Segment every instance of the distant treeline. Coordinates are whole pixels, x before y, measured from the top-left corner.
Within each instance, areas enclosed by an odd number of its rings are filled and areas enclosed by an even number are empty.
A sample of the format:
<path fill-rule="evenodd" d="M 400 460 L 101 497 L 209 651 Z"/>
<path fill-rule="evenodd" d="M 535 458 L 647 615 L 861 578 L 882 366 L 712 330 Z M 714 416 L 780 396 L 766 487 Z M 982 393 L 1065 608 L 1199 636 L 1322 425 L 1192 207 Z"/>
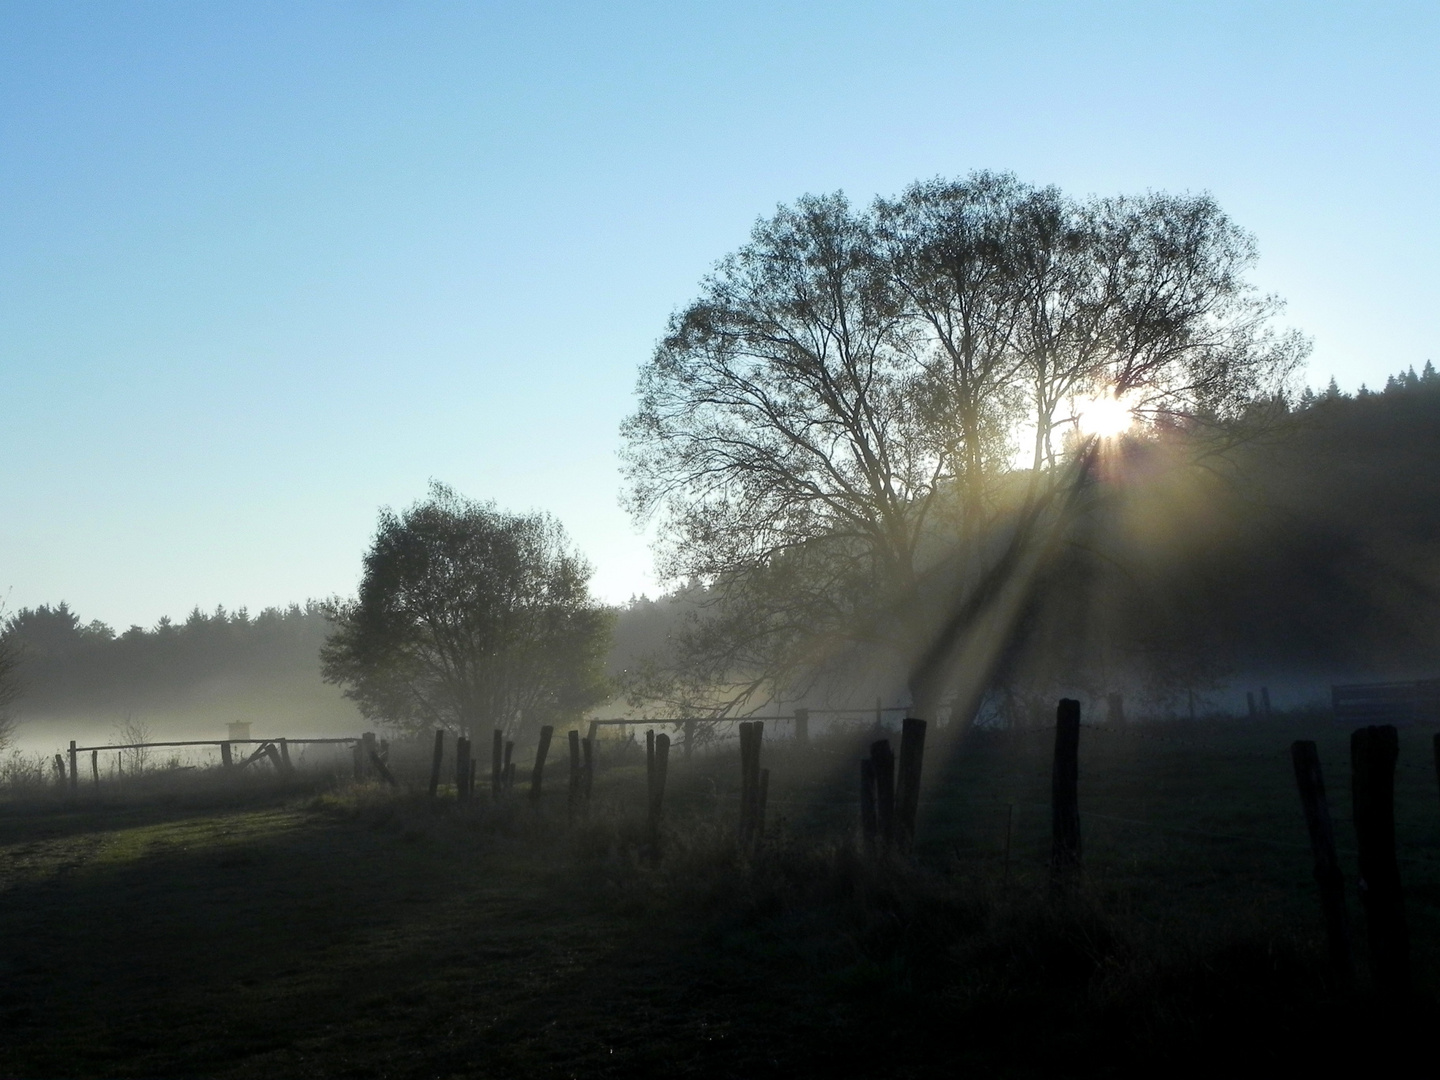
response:
<path fill-rule="evenodd" d="M 182 711 L 200 698 L 213 699 L 217 694 L 271 701 L 305 685 L 321 691 L 319 651 L 331 629 L 323 603 L 310 601 L 285 608 L 268 608 L 253 616 L 246 610 L 205 612 L 196 608 L 180 623 L 164 617 L 152 628 L 133 626 L 121 633 L 100 621 L 85 621 L 65 603 L 20 609 L 4 623 L 4 635 L 20 649 L 20 716 L 116 715 Z M 609 666 L 610 674 L 620 676 L 643 655 L 662 649 L 673 627 L 681 621 L 688 606 L 673 596 L 653 600 L 640 596 L 620 609 Z M 326 687 L 323 691 L 338 697 L 340 691 Z"/>

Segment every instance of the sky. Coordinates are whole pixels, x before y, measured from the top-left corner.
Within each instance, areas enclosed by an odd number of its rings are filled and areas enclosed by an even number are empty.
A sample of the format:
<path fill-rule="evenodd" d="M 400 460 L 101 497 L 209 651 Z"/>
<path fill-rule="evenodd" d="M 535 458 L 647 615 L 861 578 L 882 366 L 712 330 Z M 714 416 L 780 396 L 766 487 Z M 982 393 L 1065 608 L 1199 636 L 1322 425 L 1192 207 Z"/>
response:
<path fill-rule="evenodd" d="M 1256 284 L 1288 300 L 1285 320 L 1314 339 L 1309 381 L 1352 389 L 1435 357 L 1440 316 L 1440 6 L 1432 3 L 1007 3 L 443 4 L 408 0 L 76 3 L 5 0 L 0 16 L 0 597 L 8 609 L 59 602 L 120 628 L 221 605 L 233 610 L 353 593 L 379 508 L 414 503 L 432 477 L 511 511 L 550 510 L 594 564 L 597 594 L 612 602 L 655 589 L 647 540 L 619 507 L 618 426 L 632 407 L 636 372 L 709 267 L 745 240 L 753 221 L 803 193 L 843 190 L 859 204 L 923 178 L 998 169 L 1075 194 L 1207 190 L 1259 243 Z"/>

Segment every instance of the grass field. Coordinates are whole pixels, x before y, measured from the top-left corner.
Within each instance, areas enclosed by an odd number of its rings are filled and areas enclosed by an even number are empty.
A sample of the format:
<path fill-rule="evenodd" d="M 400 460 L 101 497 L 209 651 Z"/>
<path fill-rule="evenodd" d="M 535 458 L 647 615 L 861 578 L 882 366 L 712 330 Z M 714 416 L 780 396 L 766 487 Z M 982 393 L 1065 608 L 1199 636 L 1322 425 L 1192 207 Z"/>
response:
<path fill-rule="evenodd" d="M 1433 1029 L 1440 947 L 1440 803 L 1427 731 L 1402 731 L 1396 820 L 1418 992 L 1408 1007 L 1381 1007 L 1367 990 L 1345 999 L 1328 977 L 1307 842 L 1286 750 L 1294 737 L 1316 737 L 1330 788 L 1363 978 L 1365 934 L 1355 896 L 1346 735 L 1329 724 L 1178 724 L 1084 730 L 1080 761 L 1086 875 L 1080 895 L 1053 902 L 1046 887 L 1050 732 L 974 733 L 959 746 L 932 745 L 915 862 L 866 860 L 854 847 L 856 747 L 832 738 L 803 756 L 774 741 L 764 751 L 772 776 L 769 840 L 757 855 L 735 848 L 738 758 L 725 752 L 672 762 L 665 860 L 652 867 L 638 857 L 643 768 L 613 760 L 599 773 L 589 822 L 566 825 L 560 768 L 544 805 L 456 808 L 449 799 L 314 778 L 285 789 L 260 775 L 235 788 L 213 773 L 63 799 L 31 796 L 0 807 L 0 1074 L 7 1076 L 953 1076 L 1213 1075 L 1249 1063 L 1283 1072 L 1396 1050 Z"/>

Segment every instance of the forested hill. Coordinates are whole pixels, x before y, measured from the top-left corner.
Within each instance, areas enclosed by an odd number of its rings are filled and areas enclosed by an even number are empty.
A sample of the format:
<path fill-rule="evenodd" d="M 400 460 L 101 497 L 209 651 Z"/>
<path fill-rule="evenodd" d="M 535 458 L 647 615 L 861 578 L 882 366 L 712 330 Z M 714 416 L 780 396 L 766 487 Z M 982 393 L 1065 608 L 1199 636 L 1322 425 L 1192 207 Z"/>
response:
<path fill-rule="evenodd" d="M 20 643 L 22 692 L 18 711 L 22 725 L 78 718 L 92 731 L 132 720 L 149 727 L 153 735 L 222 731 L 224 723 L 236 720 L 276 721 L 283 715 L 291 729 L 315 733 L 356 729 L 360 717 L 337 689 L 320 680 L 318 653 L 330 627 L 317 603 L 265 610 L 253 618 L 246 610 L 205 612 L 196 609 L 181 623 L 164 618 L 153 628 L 132 627 L 121 633 L 98 621 L 87 622 L 63 603 L 19 611 L 6 622 L 6 633 Z"/>
<path fill-rule="evenodd" d="M 18 710 L 22 724 L 80 718 L 106 729 L 132 718 L 158 732 L 215 731 L 231 719 L 284 724 L 289 730 L 316 733 L 359 730 L 363 720 L 337 687 L 326 685 L 320 676 L 319 649 L 332 629 L 321 605 L 313 602 L 258 613 L 194 610 L 180 623 L 165 618 L 152 628 L 133 626 L 119 634 L 102 622 L 87 621 L 64 603 L 20 610 L 7 620 L 5 633 L 21 646 L 23 691 Z M 620 609 L 610 659 L 610 674 L 617 675 L 643 655 L 662 648 L 670 631 L 683 617 L 685 605 L 675 598 L 637 598 Z"/>

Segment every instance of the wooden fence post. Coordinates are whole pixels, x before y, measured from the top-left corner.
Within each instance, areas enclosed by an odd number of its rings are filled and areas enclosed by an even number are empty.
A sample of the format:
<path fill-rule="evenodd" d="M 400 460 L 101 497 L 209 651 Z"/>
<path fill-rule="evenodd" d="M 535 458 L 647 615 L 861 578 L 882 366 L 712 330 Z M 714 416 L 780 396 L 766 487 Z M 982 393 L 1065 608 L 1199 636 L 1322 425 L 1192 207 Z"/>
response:
<path fill-rule="evenodd" d="M 809 708 L 796 708 L 794 712 L 795 738 L 796 746 L 805 747 L 809 745 Z"/>
<path fill-rule="evenodd" d="M 429 797 L 433 799 L 437 796 L 443 762 L 444 750 L 444 728 L 436 728 L 434 738 L 432 757 L 432 766 L 428 788 Z"/>
<path fill-rule="evenodd" d="M 361 769 L 363 777 L 367 779 L 371 776 L 371 759 L 378 756 L 376 736 L 373 732 L 365 732 L 362 736 Z"/>
<path fill-rule="evenodd" d="M 514 740 L 506 740 L 504 745 L 503 766 L 503 785 L 506 791 L 513 789 L 514 775 L 514 767 L 513 756 L 515 745 Z"/>
<path fill-rule="evenodd" d="M 1359 858 L 1359 890 L 1366 917 L 1367 931 L 1376 989 L 1384 996 L 1394 998 L 1406 996 L 1410 986 L 1408 938 L 1400 879 L 1395 855 L 1393 798 L 1395 768 L 1398 756 L 1398 737 L 1393 725 L 1358 728 L 1351 736 L 1353 810 Z"/>
<path fill-rule="evenodd" d="M 92 777 L 95 788 L 98 790 L 99 784 L 98 759 L 98 750 L 92 750 L 91 755 Z"/>
<path fill-rule="evenodd" d="M 1081 840 L 1078 807 L 1078 745 L 1080 726 L 1080 701 L 1072 699 L 1061 699 L 1057 707 L 1055 744 L 1052 777 L 1052 838 L 1051 871 L 1052 885 L 1059 884 L 1078 870 L 1081 864 Z"/>
<path fill-rule="evenodd" d="M 752 801 L 750 785 L 751 781 L 749 765 L 751 736 L 751 722 L 743 721 L 738 724 L 738 730 L 740 745 L 741 785 L 740 804 L 739 833 L 742 844 L 749 839 L 751 828 L 750 816 Z"/>
<path fill-rule="evenodd" d="M 765 833 L 766 812 L 767 808 L 770 773 L 768 768 L 759 769 L 756 820 L 756 831 L 757 841 L 763 840 Z"/>
<path fill-rule="evenodd" d="M 907 853 L 912 847 L 915 835 L 926 729 L 926 720 L 906 717 L 903 721 L 896 795 L 896 831 L 899 850 Z"/>
<path fill-rule="evenodd" d="M 68 756 L 69 764 L 69 779 L 70 791 L 72 795 L 78 792 L 77 744 L 76 740 L 71 740 L 69 744 Z"/>
<path fill-rule="evenodd" d="M 264 750 L 275 770 L 277 775 L 282 777 L 286 776 L 283 762 L 279 751 L 274 742 L 267 742 L 264 746 Z"/>
<path fill-rule="evenodd" d="M 580 740 L 578 731 L 573 729 L 568 732 L 569 767 L 567 799 L 567 813 L 569 821 L 573 824 L 580 796 L 582 783 Z"/>
<path fill-rule="evenodd" d="M 1314 860 L 1314 876 L 1319 890 L 1331 961 L 1340 982 L 1347 989 L 1353 984 L 1354 976 L 1344 892 L 1343 876 L 1336 853 L 1333 830 L 1316 744 L 1312 741 L 1298 740 L 1292 743 L 1292 760 Z"/>
<path fill-rule="evenodd" d="M 399 785 L 390 771 L 385 761 L 377 751 L 372 750 L 371 763 L 381 778 L 389 786 L 396 789 Z"/>
<path fill-rule="evenodd" d="M 647 806 L 654 780 L 655 746 L 655 732 L 652 728 L 646 730 L 646 769 L 647 791 Z"/>
<path fill-rule="evenodd" d="M 500 728 L 494 728 L 492 736 L 492 758 L 491 767 L 492 801 L 498 802 L 502 794 L 504 778 L 504 744 L 503 733 Z"/>
<path fill-rule="evenodd" d="M 227 771 L 233 768 L 232 745 L 227 741 L 220 744 L 222 767 Z"/>
<path fill-rule="evenodd" d="M 592 792 L 594 772 L 594 745 L 592 739 L 587 737 L 582 743 L 584 762 L 584 772 L 582 780 L 583 798 L 587 814 Z"/>
<path fill-rule="evenodd" d="M 743 843 L 753 843 L 756 838 L 759 826 L 760 768 L 761 749 L 763 742 L 763 721 L 753 721 L 740 724 L 742 768 L 742 792 L 741 835 Z"/>
<path fill-rule="evenodd" d="M 541 728 L 535 763 L 532 772 L 530 798 L 533 802 L 538 802 L 541 796 L 544 765 L 553 734 L 553 726 L 547 725 Z"/>
<path fill-rule="evenodd" d="M 882 845 L 887 852 L 894 842 L 895 830 L 895 758 L 888 739 L 880 739 L 871 744 L 870 755 L 875 782 L 877 830 Z"/>
<path fill-rule="evenodd" d="M 867 757 L 860 760 L 861 786 L 861 823 L 863 840 L 867 851 L 873 854 L 876 845 L 877 833 L 876 785 L 873 760 Z"/>
<path fill-rule="evenodd" d="M 456 798 L 458 803 L 465 803 L 469 801 L 470 795 L 469 789 L 470 767 L 470 738 L 463 736 L 458 736 L 456 740 L 455 752 L 456 764 Z"/>
<path fill-rule="evenodd" d="M 662 733 L 653 739 L 654 749 L 648 788 L 648 820 L 649 848 L 652 859 L 658 860 L 661 852 L 661 823 L 668 765 L 670 742 L 669 736 Z"/>
<path fill-rule="evenodd" d="M 1433 752 L 1437 783 L 1437 787 L 1440 787 L 1440 732 L 1437 732 L 1433 739 Z"/>

